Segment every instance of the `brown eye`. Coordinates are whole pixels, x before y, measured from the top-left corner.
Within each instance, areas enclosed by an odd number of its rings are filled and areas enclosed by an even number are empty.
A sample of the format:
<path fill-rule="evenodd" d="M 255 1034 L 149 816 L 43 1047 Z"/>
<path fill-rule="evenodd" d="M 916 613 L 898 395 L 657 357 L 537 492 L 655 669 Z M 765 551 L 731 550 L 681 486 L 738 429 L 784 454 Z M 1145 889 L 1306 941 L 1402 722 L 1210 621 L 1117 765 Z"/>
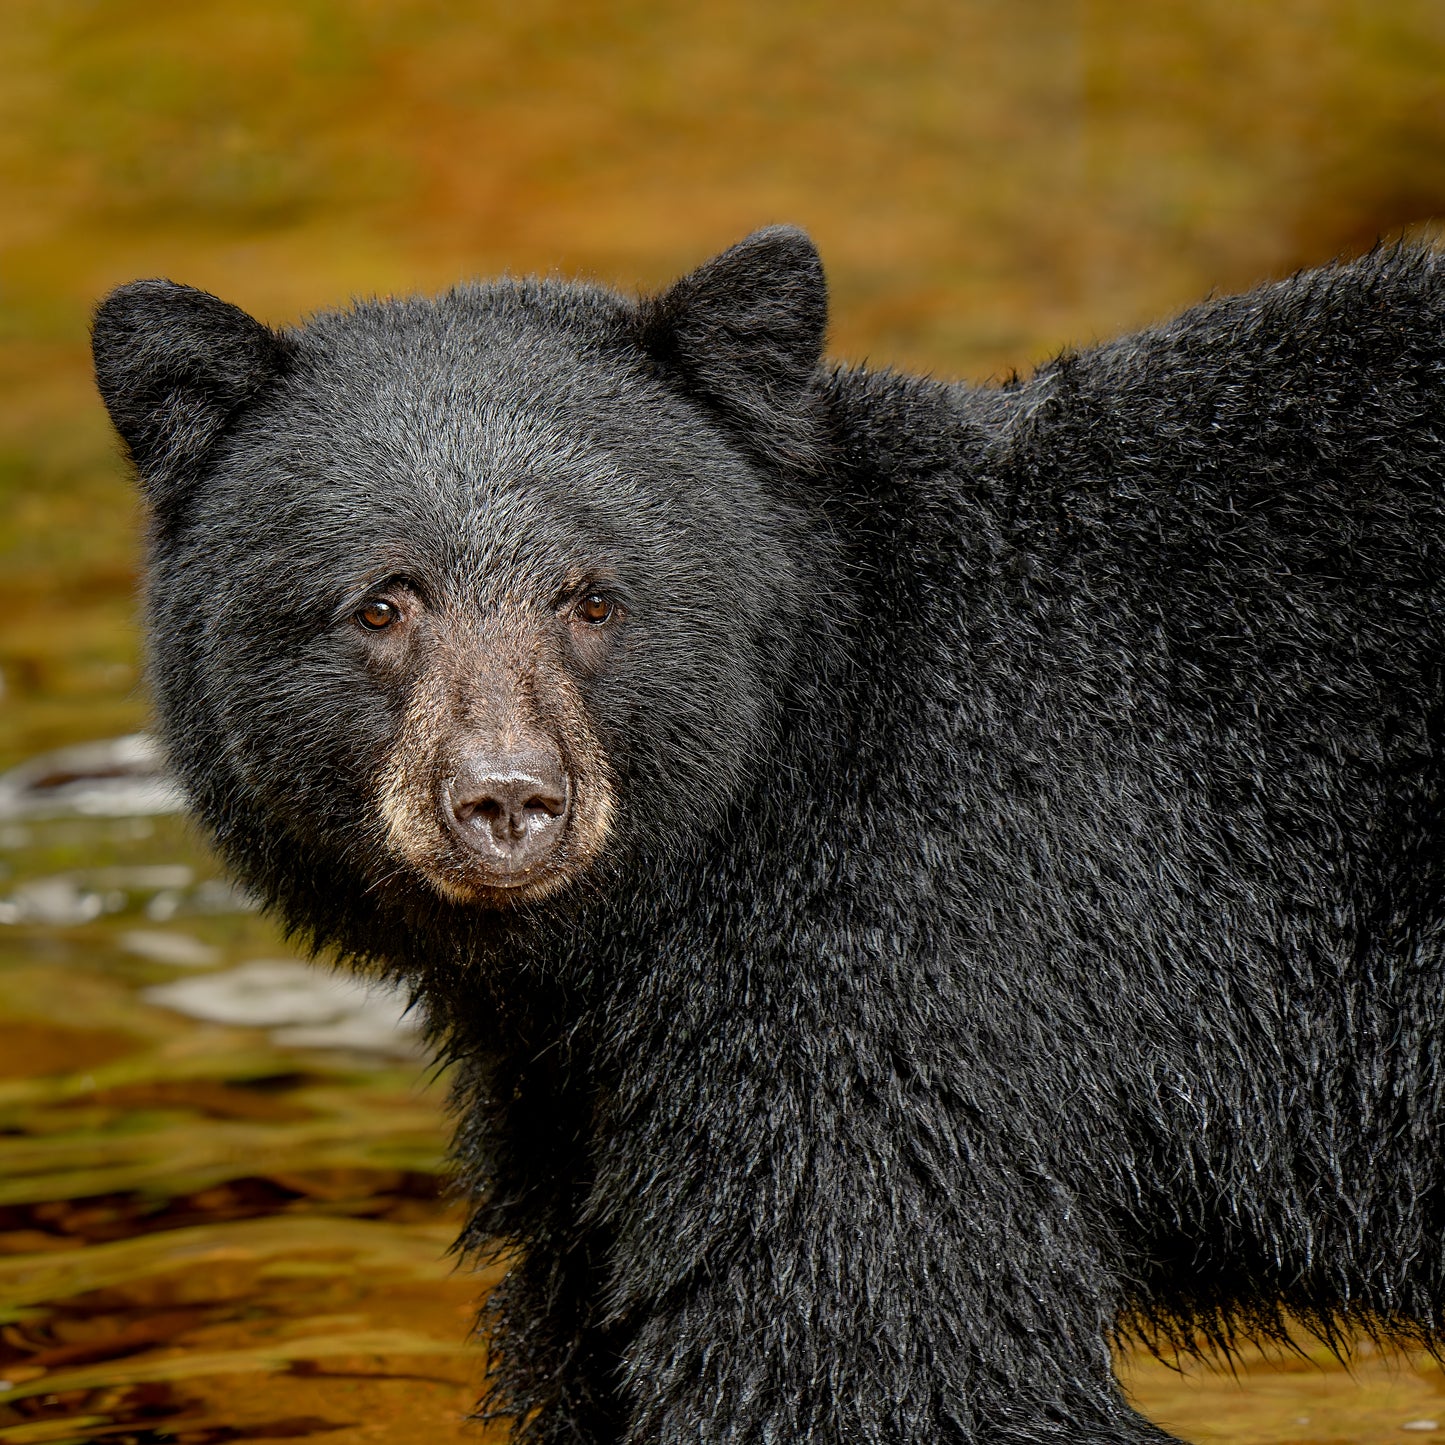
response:
<path fill-rule="evenodd" d="M 581 617 L 590 624 L 599 625 L 607 621 L 613 613 L 613 605 L 601 592 L 593 592 L 586 595 L 578 605 L 578 611 Z"/>
<path fill-rule="evenodd" d="M 374 599 L 367 603 L 355 614 L 357 621 L 370 630 L 383 630 L 392 625 L 399 616 L 399 609 L 392 603 L 379 599 Z"/>

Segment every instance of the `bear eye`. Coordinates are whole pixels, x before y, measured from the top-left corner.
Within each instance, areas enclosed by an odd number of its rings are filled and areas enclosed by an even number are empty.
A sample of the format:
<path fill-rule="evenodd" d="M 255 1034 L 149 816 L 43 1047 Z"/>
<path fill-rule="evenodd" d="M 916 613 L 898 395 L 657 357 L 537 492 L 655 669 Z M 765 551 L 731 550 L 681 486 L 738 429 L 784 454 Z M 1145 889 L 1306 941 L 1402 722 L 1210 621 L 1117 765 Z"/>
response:
<path fill-rule="evenodd" d="M 578 614 L 587 622 L 594 625 L 605 623 L 613 614 L 613 604 L 604 594 L 594 591 L 583 597 L 577 607 Z"/>
<path fill-rule="evenodd" d="M 382 599 L 373 599 L 361 607 L 355 615 L 356 621 L 369 630 L 383 630 L 393 625 L 400 616 L 400 609 L 394 604 Z"/>

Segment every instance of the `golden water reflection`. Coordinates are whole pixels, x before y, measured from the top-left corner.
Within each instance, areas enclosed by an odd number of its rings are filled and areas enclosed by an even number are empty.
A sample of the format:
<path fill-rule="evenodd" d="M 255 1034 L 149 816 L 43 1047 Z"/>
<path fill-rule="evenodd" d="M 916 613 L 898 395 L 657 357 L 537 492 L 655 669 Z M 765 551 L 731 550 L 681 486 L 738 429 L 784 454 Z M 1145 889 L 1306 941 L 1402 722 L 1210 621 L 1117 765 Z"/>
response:
<path fill-rule="evenodd" d="M 196 1021 L 147 1000 L 162 986 L 287 952 L 263 919 L 236 907 L 178 818 L 36 821 L 0 829 L 3 901 L 31 914 L 0 929 L 0 1442 L 210 1442 L 324 1437 L 332 1441 L 484 1439 L 461 1423 L 475 1395 L 484 1355 L 469 1337 L 475 1301 L 487 1281 L 455 1270 L 447 1252 L 459 1222 L 442 1189 L 443 1088 L 401 1039 L 393 1052 L 285 1048 L 275 1031 Z M 84 892 L 93 880 L 141 886 Z"/>

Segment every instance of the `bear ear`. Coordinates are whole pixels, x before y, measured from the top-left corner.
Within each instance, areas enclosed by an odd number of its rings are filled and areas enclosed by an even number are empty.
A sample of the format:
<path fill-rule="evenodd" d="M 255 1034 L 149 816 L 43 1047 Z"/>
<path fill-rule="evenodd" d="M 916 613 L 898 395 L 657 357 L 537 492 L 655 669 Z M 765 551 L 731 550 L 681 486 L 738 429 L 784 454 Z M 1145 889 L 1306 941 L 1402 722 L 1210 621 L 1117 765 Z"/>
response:
<path fill-rule="evenodd" d="M 679 374 L 689 389 L 740 427 L 746 439 L 772 460 L 805 464 L 813 448 L 809 401 L 810 383 L 822 357 L 827 321 L 827 289 L 821 260 L 810 238 L 800 229 L 780 225 L 756 232 L 681 279 L 660 295 L 642 300 L 639 310 L 643 346 L 655 360 Z"/>
<path fill-rule="evenodd" d="M 202 291 L 159 279 L 138 281 L 117 289 L 98 306 L 92 326 L 92 345 L 97 385 L 113 423 L 128 447 L 148 500 L 159 508 L 178 498 L 195 476 L 198 466 L 233 415 L 283 367 L 286 350 L 284 340 L 241 310 Z"/>

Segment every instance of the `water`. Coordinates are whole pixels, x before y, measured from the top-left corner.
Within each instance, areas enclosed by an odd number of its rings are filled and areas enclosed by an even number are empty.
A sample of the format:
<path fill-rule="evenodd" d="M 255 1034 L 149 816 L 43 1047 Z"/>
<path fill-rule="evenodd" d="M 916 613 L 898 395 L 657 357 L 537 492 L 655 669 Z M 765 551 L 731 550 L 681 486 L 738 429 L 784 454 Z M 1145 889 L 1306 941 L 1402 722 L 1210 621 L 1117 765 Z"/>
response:
<path fill-rule="evenodd" d="M 0 1444 L 325 1439 L 331 1441 L 486 1439 L 461 1423 L 475 1396 L 484 1355 L 469 1337 L 475 1302 L 488 1282 L 455 1270 L 447 1252 L 460 1220 L 444 1195 L 444 1082 L 431 1077 L 395 1001 L 293 957 L 268 923 L 223 879 L 178 815 L 87 817 L 72 802 L 42 817 L 0 816 Z"/>

